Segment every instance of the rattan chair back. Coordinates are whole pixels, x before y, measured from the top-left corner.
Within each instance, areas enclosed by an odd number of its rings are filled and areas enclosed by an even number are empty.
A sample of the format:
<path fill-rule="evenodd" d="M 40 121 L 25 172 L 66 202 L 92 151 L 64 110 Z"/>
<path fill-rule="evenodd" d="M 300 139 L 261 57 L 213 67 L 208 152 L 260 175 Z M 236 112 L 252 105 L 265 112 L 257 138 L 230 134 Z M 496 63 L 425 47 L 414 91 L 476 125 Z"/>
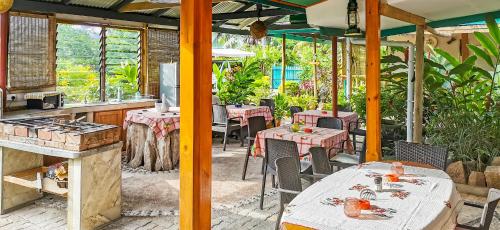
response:
<path fill-rule="evenodd" d="M 293 157 L 281 157 L 283 158 L 276 159 L 275 163 L 277 171 L 278 183 L 279 188 L 282 189 L 294 191 L 302 191 L 302 187 L 300 177 L 300 170 L 297 166 L 296 162 L 297 160 Z M 291 202 L 297 195 L 295 194 L 280 192 L 281 203 L 287 204 Z"/>
<path fill-rule="evenodd" d="M 276 170 L 276 167 L 274 163 L 277 159 L 285 157 L 291 157 L 295 159 L 295 163 L 298 168 L 300 173 L 300 166 L 299 153 L 297 143 L 293 141 L 283 140 L 278 139 L 266 138 L 265 141 L 265 157 L 268 167 L 272 169 L 272 170 Z"/>
<path fill-rule="evenodd" d="M 343 122 L 341 119 L 332 117 L 319 117 L 317 123 L 317 127 L 325 128 L 336 129 L 342 130 L 343 128 Z"/>
<path fill-rule="evenodd" d="M 255 138 L 257 133 L 258 132 L 266 129 L 266 121 L 264 116 L 257 116 L 253 117 L 249 117 L 248 120 L 248 137 Z"/>
<path fill-rule="evenodd" d="M 310 153 L 312 158 L 312 164 L 313 174 L 329 174 L 333 173 L 332 169 L 330 165 L 328 155 L 326 149 L 323 147 L 316 146 L 318 147 L 311 147 L 309 150 Z"/>
<path fill-rule="evenodd" d="M 405 161 L 421 163 L 427 164 L 435 167 L 442 170 L 446 170 L 446 168 L 448 153 L 447 149 L 444 147 L 433 146 L 424 144 L 411 143 L 404 141 L 397 141 L 395 145 L 396 159 L 400 161 Z"/>

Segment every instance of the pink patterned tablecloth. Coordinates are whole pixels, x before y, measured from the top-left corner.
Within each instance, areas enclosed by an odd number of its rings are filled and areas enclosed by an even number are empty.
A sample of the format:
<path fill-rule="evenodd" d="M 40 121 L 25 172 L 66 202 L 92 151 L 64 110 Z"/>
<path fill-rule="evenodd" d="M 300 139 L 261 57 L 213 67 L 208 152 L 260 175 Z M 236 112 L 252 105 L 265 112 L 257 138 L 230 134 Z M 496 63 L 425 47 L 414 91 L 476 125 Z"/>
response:
<path fill-rule="evenodd" d="M 232 118 L 241 117 L 240 122 L 241 127 L 248 125 L 248 118 L 258 116 L 264 116 L 267 123 L 273 120 L 272 114 L 270 108 L 267 106 L 258 106 L 244 105 L 240 108 L 238 108 L 233 105 L 229 105 L 227 106 L 226 107 L 230 118 Z"/>
<path fill-rule="evenodd" d="M 310 147 L 317 146 L 323 147 L 327 149 L 336 148 L 340 148 L 343 141 L 347 140 L 348 136 L 348 132 L 344 130 L 329 129 L 325 128 L 312 127 L 314 133 L 294 132 L 290 131 L 289 126 L 282 126 L 278 127 L 264 130 L 257 133 L 255 142 L 254 147 L 254 156 L 265 156 L 265 139 L 269 138 L 287 140 L 294 141 L 298 144 L 299 154 L 303 155 L 308 153 Z"/>
<path fill-rule="evenodd" d="M 323 117 L 333 117 L 333 115 L 332 111 L 331 111 L 310 110 L 306 111 L 297 113 L 294 114 L 294 121 L 304 121 L 305 126 L 310 126 L 315 127 L 317 123 L 318 118 Z M 347 112 L 339 111 L 338 113 L 338 117 L 343 121 L 343 125 L 345 130 L 348 130 L 349 126 L 349 123 L 353 122 L 357 122 L 356 121 L 358 117 L 356 113 L 354 112 Z"/>
<path fill-rule="evenodd" d="M 123 127 L 125 130 L 128 124 L 133 123 L 137 123 L 144 124 L 148 126 L 152 129 L 155 134 L 157 138 L 163 138 L 169 133 L 175 130 L 180 128 L 180 115 L 177 113 L 162 113 L 158 112 L 154 109 L 143 109 L 139 110 L 132 110 L 127 112 Z"/>

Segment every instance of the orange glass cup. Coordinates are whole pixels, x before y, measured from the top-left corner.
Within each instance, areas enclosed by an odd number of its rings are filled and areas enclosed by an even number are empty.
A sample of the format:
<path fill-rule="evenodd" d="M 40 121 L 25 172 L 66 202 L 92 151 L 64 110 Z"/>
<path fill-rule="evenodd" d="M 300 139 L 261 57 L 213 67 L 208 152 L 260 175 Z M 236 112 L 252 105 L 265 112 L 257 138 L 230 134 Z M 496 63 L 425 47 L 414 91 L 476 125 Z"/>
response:
<path fill-rule="evenodd" d="M 359 200 L 359 206 L 361 210 L 370 210 L 371 206 L 371 205 L 369 200 L 368 200 L 363 199 Z"/>
<path fill-rule="evenodd" d="M 344 204 L 344 212 L 346 216 L 351 217 L 356 217 L 360 216 L 361 212 L 360 204 L 360 200 L 358 198 L 348 197 L 350 198 L 346 198 Z"/>
<path fill-rule="evenodd" d="M 401 162 L 393 162 L 391 168 L 391 170 L 393 174 L 398 174 L 396 175 L 400 176 L 404 174 L 404 170 L 403 165 Z"/>
<path fill-rule="evenodd" d="M 389 182 L 399 182 L 399 176 L 396 174 L 387 174 L 386 177 L 388 178 Z"/>

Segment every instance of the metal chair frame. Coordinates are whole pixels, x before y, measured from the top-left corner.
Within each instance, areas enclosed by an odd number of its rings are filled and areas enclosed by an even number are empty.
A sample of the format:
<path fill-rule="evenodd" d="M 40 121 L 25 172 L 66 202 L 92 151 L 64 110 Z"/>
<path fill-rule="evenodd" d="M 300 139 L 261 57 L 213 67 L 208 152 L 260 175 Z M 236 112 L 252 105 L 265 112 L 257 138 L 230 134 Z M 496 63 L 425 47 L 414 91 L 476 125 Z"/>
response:
<path fill-rule="evenodd" d="M 224 105 L 212 104 L 212 131 L 215 132 L 224 133 L 224 137 L 222 142 L 223 144 L 223 151 L 226 151 L 227 140 L 230 134 L 234 131 L 238 131 L 237 133 L 242 147 L 243 145 L 243 141 L 241 129 L 240 122 L 241 117 L 229 118 L 226 106 Z"/>
<path fill-rule="evenodd" d="M 251 149 L 254 143 L 255 139 L 256 136 L 258 132 L 266 129 L 266 121 L 264 116 L 254 116 L 256 117 L 252 117 L 248 118 L 248 124 L 247 126 L 248 134 L 246 138 L 247 144 L 248 144 L 244 163 L 243 168 L 242 176 L 242 180 L 245 180 L 247 168 L 248 166 L 249 157 L 251 156 Z"/>
<path fill-rule="evenodd" d="M 486 230 L 490 229 L 490 227 L 495 211 L 496 208 L 500 200 L 500 191 L 499 189 L 491 188 L 489 191 L 487 198 L 486 204 L 479 204 L 467 201 L 464 202 L 464 205 L 483 209 L 483 212 L 481 218 L 480 223 L 478 227 L 471 226 L 463 224 L 457 224 L 457 229 L 463 229 L 482 230 Z"/>

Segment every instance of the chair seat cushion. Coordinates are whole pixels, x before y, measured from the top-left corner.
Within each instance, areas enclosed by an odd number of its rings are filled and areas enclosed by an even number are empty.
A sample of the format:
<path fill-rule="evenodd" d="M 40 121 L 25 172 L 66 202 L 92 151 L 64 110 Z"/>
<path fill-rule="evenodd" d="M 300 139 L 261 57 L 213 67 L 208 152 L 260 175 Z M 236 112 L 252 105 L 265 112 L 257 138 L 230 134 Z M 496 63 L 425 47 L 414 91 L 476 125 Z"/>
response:
<path fill-rule="evenodd" d="M 359 164 L 359 156 L 350 154 L 342 153 L 338 153 L 338 154 L 331 158 L 330 160 L 333 161 L 350 164 Z"/>

